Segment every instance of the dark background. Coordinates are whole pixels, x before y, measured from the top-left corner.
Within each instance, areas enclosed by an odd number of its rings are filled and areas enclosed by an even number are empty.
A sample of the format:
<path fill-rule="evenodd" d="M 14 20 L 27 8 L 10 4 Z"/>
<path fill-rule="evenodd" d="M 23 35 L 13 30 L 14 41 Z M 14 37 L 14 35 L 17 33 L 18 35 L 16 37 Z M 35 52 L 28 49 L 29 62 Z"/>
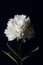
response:
<path fill-rule="evenodd" d="M 25 0 L 21 1 L 23 0 L 18 1 L 20 0 L 15 1 L 17 0 L 12 1 L 14 0 L 10 1 L 12 0 L 6 1 L 8 0 L 2 0 L 4 1 L 1 0 L 0 3 L 0 65 L 4 65 L 2 64 L 7 65 L 16 65 L 12 60 L 1 52 L 2 48 L 3 50 L 7 49 L 6 45 L 7 41 L 8 43 L 12 43 L 15 41 L 12 42 L 8 42 L 6 36 L 5 38 L 4 31 L 6 27 L 7 23 L 7 21 L 11 18 L 13 18 L 15 14 L 24 14 L 28 16 L 30 16 L 31 22 L 32 26 L 33 25 L 35 32 L 35 37 L 32 39 L 28 41 L 24 44 L 23 43 L 22 51 L 24 55 L 28 52 L 32 50 L 33 49 L 35 49 L 38 45 L 40 47 L 38 51 L 33 54 L 32 57 L 29 58 L 29 61 L 28 59 L 23 62 L 23 65 L 39 65 L 37 64 L 43 65 L 42 61 L 43 59 L 42 58 L 42 54 L 40 57 L 40 48 L 42 48 L 42 45 L 41 47 L 42 43 L 42 29 L 43 31 L 42 27 L 43 25 L 42 24 L 43 20 L 42 22 L 43 14 L 42 15 L 43 10 L 42 5 L 41 1 L 36 0 L 38 1 L 28 0 L 29 1 Z M 42 49 L 41 50 L 41 55 L 42 53 Z M 16 43 L 17 42 L 15 42 L 15 43 Z M 23 50 L 23 48 L 24 48 L 24 49 Z"/>

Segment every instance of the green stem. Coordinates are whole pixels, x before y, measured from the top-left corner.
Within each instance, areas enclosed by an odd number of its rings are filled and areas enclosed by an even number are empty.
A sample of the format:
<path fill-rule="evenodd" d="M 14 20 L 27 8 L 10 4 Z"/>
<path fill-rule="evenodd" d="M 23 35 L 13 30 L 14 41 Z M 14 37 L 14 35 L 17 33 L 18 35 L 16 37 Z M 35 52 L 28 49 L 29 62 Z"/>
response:
<path fill-rule="evenodd" d="M 19 65 L 23 65 L 21 60 L 19 64 Z"/>
<path fill-rule="evenodd" d="M 17 49 L 18 47 L 18 52 L 21 58 L 20 61 L 20 63 L 18 64 L 22 65 L 22 58 L 21 47 L 22 42 L 18 43 L 20 44 L 16 44 L 18 45 Z"/>
<path fill-rule="evenodd" d="M 21 42 L 19 45 L 18 51 L 21 52 Z"/>
<path fill-rule="evenodd" d="M 21 50 L 21 43 L 19 43 L 18 46 L 18 50 L 20 57 L 22 57 Z"/>
<path fill-rule="evenodd" d="M 21 64 L 22 65 L 22 61 Z"/>

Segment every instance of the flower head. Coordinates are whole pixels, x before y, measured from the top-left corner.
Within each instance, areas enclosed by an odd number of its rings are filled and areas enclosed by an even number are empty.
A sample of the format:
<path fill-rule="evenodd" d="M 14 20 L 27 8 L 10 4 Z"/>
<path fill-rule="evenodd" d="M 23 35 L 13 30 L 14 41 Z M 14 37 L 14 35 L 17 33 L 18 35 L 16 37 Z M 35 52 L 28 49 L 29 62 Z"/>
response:
<path fill-rule="evenodd" d="M 16 37 L 18 40 L 22 38 L 23 39 L 28 38 L 28 39 L 32 37 L 34 32 L 33 28 L 30 23 L 30 18 L 28 17 L 25 16 L 27 15 L 15 15 L 14 18 L 9 19 L 8 23 L 7 24 L 7 30 L 6 28 L 4 32 L 8 38 L 8 41 L 11 41 L 15 39 Z"/>

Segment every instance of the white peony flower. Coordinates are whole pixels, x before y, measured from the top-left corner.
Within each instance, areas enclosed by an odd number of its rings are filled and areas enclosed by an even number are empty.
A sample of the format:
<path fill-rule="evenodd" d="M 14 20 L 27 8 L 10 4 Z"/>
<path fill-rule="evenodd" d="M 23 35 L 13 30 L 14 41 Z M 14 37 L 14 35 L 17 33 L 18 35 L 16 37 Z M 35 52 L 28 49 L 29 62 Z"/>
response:
<path fill-rule="evenodd" d="M 28 38 L 28 39 L 32 37 L 34 32 L 33 28 L 30 23 L 30 18 L 28 16 L 26 19 L 26 15 L 15 15 L 14 18 L 9 19 L 9 20 L 7 24 L 7 30 L 6 28 L 4 32 L 8 38 L 8 41 L 11 41 L 15 39 L 16 37 L 18 41 L 20 39 L 22 38 L 23 39 Z"/>

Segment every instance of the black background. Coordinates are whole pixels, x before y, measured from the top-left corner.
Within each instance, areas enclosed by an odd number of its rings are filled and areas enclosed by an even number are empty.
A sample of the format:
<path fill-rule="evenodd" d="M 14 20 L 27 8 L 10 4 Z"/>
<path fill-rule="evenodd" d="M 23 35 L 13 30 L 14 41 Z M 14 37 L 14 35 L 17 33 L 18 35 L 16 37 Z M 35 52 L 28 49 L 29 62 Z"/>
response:
<path fill-rule="evenodd" d="M 23 0 L 18 1 L 20 0 L 15 1 L 17 0 L 12 1 L 14 0 L 10 1 L 12 0 L 6 1 L 8 0 L 2 0 L 4 1 L 0 1 L 0 65 L 4 65 L 2 64 L 7 65 L 16 65 L 16 63 L 15 63 L 8 57 L 1 52 L 2 49 L 5 49 L 3 50 L 7 49 L 6 46 L 7 41 L 8 43 L 12 43 L 15 41 L 12 42 L 8 42 L 6 36 L 5 38 L 4 31 L 6 27 L 7 23 L 7 21 L 11 18 L 13 18 L 15 14 L 27 14 L 25 15 L 30 16 L 31 22 L 32 26 L 33 25 L 35 32 L 35 38 L 32 39 L 26 42 L 26 44 L 23 44 L 24 51 L 22 48 L 24 54 L 25 54 L 29 51 L 31 51 L 31 50 L 36 48 L 37 46 L 42 47 L 41 44 L 42 46 L 42 29 L 43 31 L 42 27 L 42 23 L 43 21 L 42 20 L 43 16 L 42 11 L 43 13 L 42 5 L 41 1 L 36 0 L 38 1 L 28 0 L 29 1 L 25 0 L 21 1 Z M 43 59 L 42 58 L 42 54 L 40 57 L 40 48 L 36 53 L 35 52 L 31 58 L 30 57 L 28 61 L 28 59 L 23 62 L 23 65 L 27 65 L 25 64 L 30 65 L 39 65 L 37 64 L 43 65 L 42 61 Z M 42 48 L 41 50 L 41 55 L 42 53 Z M 15 42 L 15 43 L 16 43 L 17 42 Z M 26 47 L 26 45 L 27 45 L 27 46 Z"/>

